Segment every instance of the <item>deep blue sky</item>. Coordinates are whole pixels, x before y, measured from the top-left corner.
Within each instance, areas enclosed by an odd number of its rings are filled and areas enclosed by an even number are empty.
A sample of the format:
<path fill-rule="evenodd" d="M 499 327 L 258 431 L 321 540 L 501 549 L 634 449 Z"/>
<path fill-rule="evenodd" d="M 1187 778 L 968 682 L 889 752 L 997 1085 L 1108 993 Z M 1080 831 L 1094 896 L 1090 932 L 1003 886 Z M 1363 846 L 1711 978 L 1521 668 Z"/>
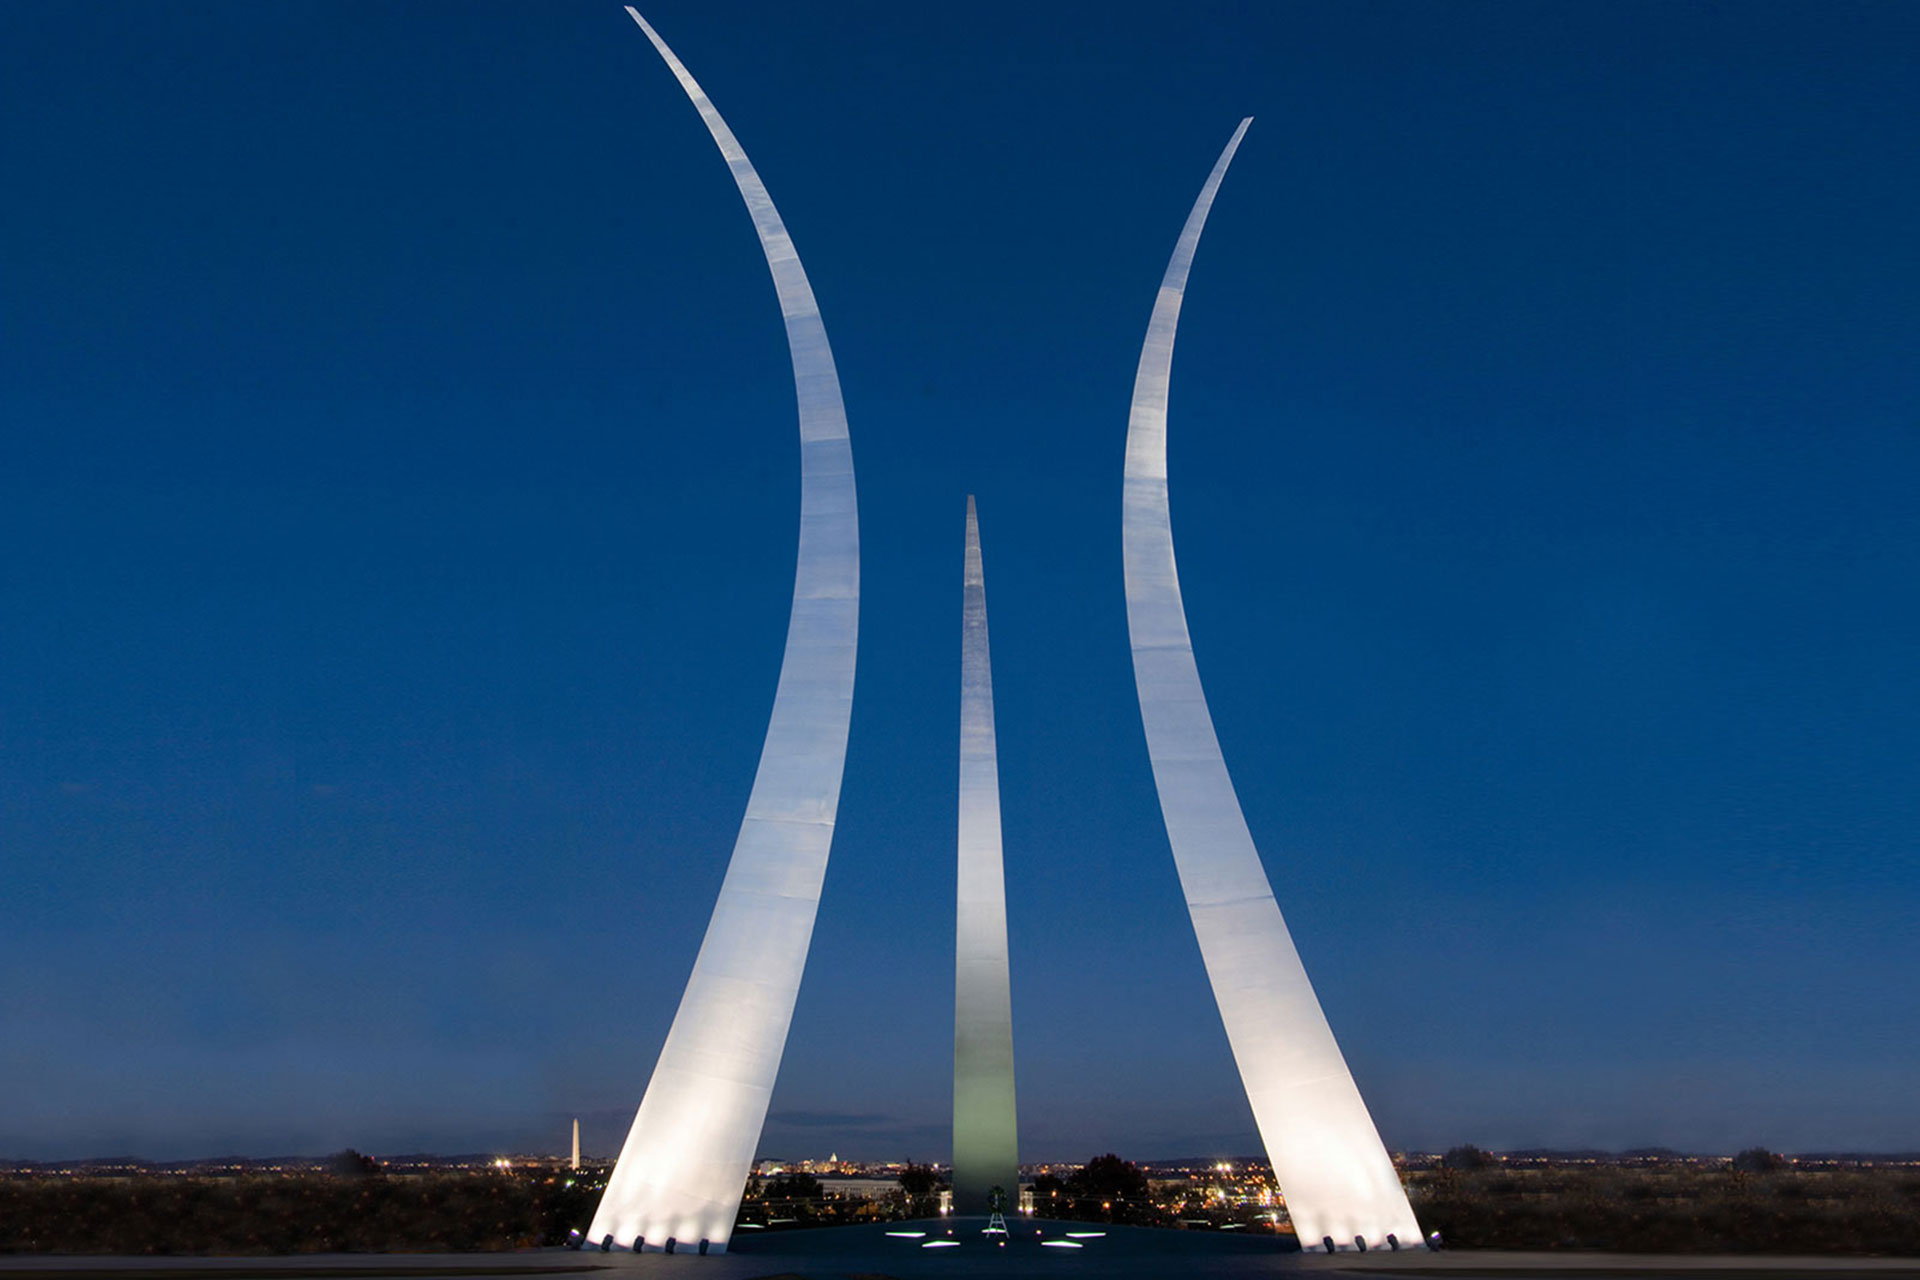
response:
<path fill-rule="evenodd" d="M 858 691 L 838 839 L 764 1151 L 946 1156 L 960 575 L 964 494 L 980 495 L 997 685 L 1024 1153 L 1034 1158 L 1256 1150 L 1160 827 L 1127 659 L 1118 543 L 1122 441 L 1137 345 L 1180 220 L 1238 118 L 1256 116 L 1200 249 L 1180 334 L 1171 415 L 1173 516 L 1199 661 L 1241 797 L 1310 971 L 1390 1146 L 1919 1147 L 1920 601 L 1916 601 L 1920 265 L 1920 11 L 1908 4 L 716 5 L 660 0 L 648 9 L 755 156 L 809 267 L 840 362 L 861 486 L 865 593 Z M 593 1151 L 617 1147 L 672 1015 L 743 810 L 776 675 L 794 552 L 797 458 L 789 375 L 774 296 L 740 201 L 694 111 L 618 4 L 7 5 L 0 34 L 0 1155 L 559 1148 L 576 1113 Z"/>

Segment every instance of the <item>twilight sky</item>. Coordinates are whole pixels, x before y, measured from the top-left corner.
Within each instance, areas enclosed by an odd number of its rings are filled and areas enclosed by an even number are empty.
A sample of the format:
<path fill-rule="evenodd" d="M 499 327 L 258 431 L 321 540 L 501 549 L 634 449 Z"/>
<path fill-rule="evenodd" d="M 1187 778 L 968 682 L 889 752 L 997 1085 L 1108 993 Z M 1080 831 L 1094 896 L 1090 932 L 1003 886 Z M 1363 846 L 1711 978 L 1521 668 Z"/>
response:
<path fill-rule="evenodd" d="M 845 386 L 861 495 L 864 586 L 859 681 L 835 853 L 763 1152 L 947 1156 L 960 576 L 965 494 L 979 494 L 998 705 L 1024 1155 L 1249 1153 L 1258 1147 L 1188 926 L 1154 797 L 1128 662 L 1118 532 L 1127 395 L 1153 295 L 1188 205 L 1237 120 L 1255 116 L 1196 259 L 1175 359 L 1170 429 L 1173 519 L 1195 645 L 1230 768 L 1302 954 L 1388 1145 L 1920 1148 L 1920 669 L 1918 8 L 1903 4 L 725 5 L 659 0 L 644 10 L 714 97 L 779 202 L 818 292 Z M 591 1152 L 617 1148 L 672 1016 L 744 808 L 779 664 L 796 537 L 797 457 L 791 384 L 773 291 L 739 198 L 693 109 L 618 3 L 7 5 L 0 22 L 0 1156 L 560 1149 L 577 1114 Z"/>

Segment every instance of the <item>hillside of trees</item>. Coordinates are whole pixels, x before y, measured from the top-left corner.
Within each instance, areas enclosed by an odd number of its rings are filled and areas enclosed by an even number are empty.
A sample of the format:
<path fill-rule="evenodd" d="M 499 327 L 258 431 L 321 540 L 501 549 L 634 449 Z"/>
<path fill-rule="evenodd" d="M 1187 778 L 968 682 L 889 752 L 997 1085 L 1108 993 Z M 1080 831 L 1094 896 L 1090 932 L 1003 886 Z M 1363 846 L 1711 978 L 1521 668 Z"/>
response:
<path fill-rule="evenodd" d="M 1680 1162 L 1639 1167 L 1597 1164 L 1536 1165 L 1516 1168 L 1494 1159 L 1450 1158 L 1437 1169 L 1408 1175 L 1413 1205 L 1425 1229 L 1440 1231 L 1449 1246 L 1458 1248 L 1611 1250 L 1658 1253 L 1821 1253 L 1920 1256 L 1920 1169 L 1908 1167 L 1800 1170 L 1757 1148 L 1719 1166 Z"/>
<path fill-rule="evenodd" d="M 172 1176 L 0 1179 L 0 1253 L 269 1255 L 340 1252 L 497 1251 L 562 1243 L 569 1228 L 587 1222 L 600 1191 L 561 1176 L 457 1172 L 416 1176 L 311 1173 L 236 1177 Z"/>
<path fill-rule="evenodd" d="M 0 1254 L 247 1255 L 358 1252 L 492 1251 L 555 1245 L 590 1221 L 606 1173 L 535 1168 L 394 1174 L 350 1152 L 330 1172 L 0 1177 Z M 1920 1257 L 1920 1168 L 1911 1164 L 1798 1166 L 1756 1148 L 1729 1161 L 1503 1159 L 1466 1146 L 1404 1175 L 1415 1212 L 1450 1248 L 1708 1253 L 1870 1254 Z M 1201 1183 L 1157 1178 L 1109 1152 L 1064 1178 L 1037 1178 L 1033 1188 L 1039 1216 L 1190 1229 L 1237 1229 L 1256 1234 L 1291 1231 L 1256 1204 L 1224 1204 Z M 795 1173 L 749 1184 L 740 1219 L 776 1231 L 936 1214 L 940 1184 L 937 1170 L 913 1165 L 901 1177 L 901 1190 L 874 1200 L 835 1198 L 811 1174 Z"/>

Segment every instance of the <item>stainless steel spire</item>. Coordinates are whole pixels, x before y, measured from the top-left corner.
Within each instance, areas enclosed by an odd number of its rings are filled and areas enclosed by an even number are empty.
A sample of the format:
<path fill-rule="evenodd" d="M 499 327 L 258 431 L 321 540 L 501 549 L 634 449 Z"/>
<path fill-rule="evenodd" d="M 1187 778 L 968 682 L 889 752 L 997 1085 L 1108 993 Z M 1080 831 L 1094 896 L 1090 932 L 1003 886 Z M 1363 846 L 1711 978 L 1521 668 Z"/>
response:
<path fill-rule="evenodd" d="M 994 717 L 982 555 L 974 498 L 968 497 L 964 563 L 956 939 L 953 1165 L 953 1207 L 957 1214 L 987 1214 L 990 1190 L 1000 1186 L 1012 1206 L 1018 1197 L 1018 1161 L 1008 942 Z"/>
<path fill-rule="evenodd" d="M 1166 460 L 1166 412 L 1174 338 L 1189 269 L 1211 205 L 1250 119 L 1238 126 L 1206 181 L 1177 242 L 1154 306 L 1137 373 L 1127 438 L 1123 524 L 1127 610 L 1137 690 L 1163 817 L 1203 960 L 1258 1127 L 1303 1246 L 1313 1250 L 1329 1239 L 1339 1249 L 1420 1242 L 1419 1229 L 1399 1180 L 1321 1009 L 1286 927 L 1225 766 L 1197 670 L 1177 575 L 1170 525 Z"/>
<path fill-rule="evenodd" d="M 836 816 L 854 683 L 859 583 L 858 538 L 853 467 L 840 386 L 819 309 L 789 235 L 754 167 L 700 86 L 651 26 L 630 6 L 627 11 L 657 49 L 699 112 L 732 172 L 767 259 L 784 319 L 797 393 L 801 455 L 800 527 L 794 596 L 782 666 L 766 739 L 741 830 L 691 978 L 588 1236 L 596 1244 L 609 1234 L 620 1247 L 665 1245 L 726 1247 L 763 1125 L 808 951 Z"/>

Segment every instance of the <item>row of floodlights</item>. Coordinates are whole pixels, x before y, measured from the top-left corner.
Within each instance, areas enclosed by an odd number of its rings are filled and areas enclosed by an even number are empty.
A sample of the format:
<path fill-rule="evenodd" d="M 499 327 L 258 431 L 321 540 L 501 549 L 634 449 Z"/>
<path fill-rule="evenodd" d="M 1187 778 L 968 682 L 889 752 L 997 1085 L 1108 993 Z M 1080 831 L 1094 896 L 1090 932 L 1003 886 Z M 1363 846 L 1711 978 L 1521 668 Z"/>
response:
<path fill-rule="evenodd" d="M 1068 1232 L 1066 1240 L 1041 1240 L 1042 1247 L 1079 1249 L 1083 1247 L 1079 1240 L 1104 1236 L 1105 1232 Z M 583 1248 L 586 1239 L 578 1228 L 570 1230 L 565 1247 L 577 1251 Z M 958 1247 L 961 1242 L 954 1240 L 923 1241 L 921 1248 L 939 1248 Z M 1327 1254 L 1337 1253 L 1339 1247 L 1332 1236 L 1324 1236 L 1321 1244 Z M 892 1231 L 885 1233 L 891 1237 L 920 1239 L 926 1232 Z M 608 1232 L 598 1244 L 601 1252 L 610 1252 L 614 1247 L 614 1236 Z M 679 1242 L 673 1237 L 667 1237 L 660 1250 L 667 1254 L 675 1254 Z M 1403 1246 L 1395 1233 L 1389 1233 L 1384 1239 L 1390 1250 L 1397 1251 Z M 1369 1246 L 1365 1236 L 1356 1236 L 1352 1242 L 1354 1249 L 1363 1253 L 1368 1251 Z M 1435 1230 L 1426 1242 L 1431 1249 L 1437 1250 L 1442 1247 L 1441 1234 Z M 639 1253 L 644 1251 L 646 1244 L 645 1236 L 637 1236 L 631 1247 L 632 1252 Z M 703 1237 L 697 1244 L 698 1255 L 704 1256 L 709 1253 L 710 1241 Z M 1005 1236 L 1004 1230 L 991 1230 L 987 1233 Z"/>
<path fill-rule="evenodd" d="M 577 1228 L 569 1231 L 565 1247 L 576 1251 L 581 1250 L 585 1242 L 583 1232 Z M 680 1244 L 675 1237 L 668 1237 L 660 1247 L 661 1251 L 667 1254 L 674 1254 Z M 615 1246 L 614 1236 L 610 1232 L 599 1241 L 600 1252 L 611 1252 Z M 636 1236 L 631 1247 L 633 1253 L 642 1253 L 646 1246 L 645 1236 Z M 697 1244 L 698 1255 L 704 1256 L 709 1253 L 710 1240 L 702 1237 Z"/>
<path fill-rule="evenodd" d="M 1321 1242 L 1326 1253 L 1331 1254 L 1337 1252 L 1339 1247 L 1332 1236 L 1325 1236 Z M 1426 1242 L 1431 1249 L 1438 1250 L 1442 1247 L 1441 1235 L 1437 1230 L 1430 1234 Z M 1403 1246 L 1395 1233 L 1388 1233 L 1384 1241 L 1391 1250 L 1398 1251 Z M 1359 1252 L 1365 1253 L 1369 1247 L 1365 1236 L 1356 1236 L 1352 1242 L 1352 1247 Z"/>

